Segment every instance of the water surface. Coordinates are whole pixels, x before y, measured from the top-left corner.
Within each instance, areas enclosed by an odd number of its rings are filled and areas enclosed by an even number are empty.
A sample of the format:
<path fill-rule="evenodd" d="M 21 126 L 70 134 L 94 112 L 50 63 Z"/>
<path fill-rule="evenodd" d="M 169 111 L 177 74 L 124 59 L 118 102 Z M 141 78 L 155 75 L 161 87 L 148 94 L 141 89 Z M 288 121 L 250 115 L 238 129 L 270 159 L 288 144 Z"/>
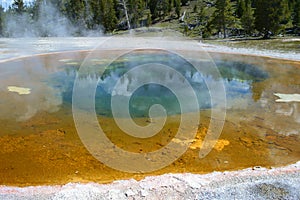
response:
<path fill-rule="evenodd" d="M 189 58 L 185 59 L 177 54 L 160 50 L 139 50 L 124 55 L 110 63 L 105 56 L 115 52 L 103 51 L 101 56 L 93 59 L 86 69 L 79 71 L 87 52 L 74 52 L 36 56 L 0 63 L 0 145 L 0 184 L 15 185 L 58 184 L 77 181 L 86 182 L 92 181 L 103 182 L 126 178 L 141 178 L 150 174 L 130 174 L 111 169 L 97 160 L 85 149 L 78 136 L 74 125 L 72 113 L 72 94 L 75 77 L 79 78 L 82 87 L 88 87 L 90 83 L 97 83 L 95 94 L 95 106 L 99 123 L 110 140 L 123 149 L 134 152 L 150 152 L 161 148 L 173 140 L 179 125 L 180 114 L 188 116 L 197 112 L 201 118 L 200 124 L 190 124 L 198 128 L 195 140 L 190 141 L 191 145 L 187 152 L 177 161 L 165 168 L 151 173 L 158 174 L 176 172 L 206 173 L 217 170 L 231 170 L 257 166 L 279 166 L 298 161 L 300 157 L 299 128 L 300 119 L 298 102 L 284 103 L 276 103 L 274 93 L 300 93 L 300 63 L 266 58 L 219 54 L 211 54 L 222 77 L 214 77 L 207 73 L 195 70 L 190 61 L 206 66 L 209 61 L 201 59 L 198 52 L 189 52 Z M 168 117 L 165 126 L 156 136 L 145 139 L 131 137 L 120 130 L 112 117 L 111 104 L 111 97 L 128 98 L 128 91 L 138 82 L 141 75 L 133 73 L 129 76 L 122 76 L 129 70 L 137 66 L 152 63 L 170 66 L 181 74 L 186 80 L 179 79 L 171 70 L 165 74 L 154 72 L 145 76 L 154 77 L 175 85 L 178 90 L 184 90 L 182 82 L 187 81 L 195 91 L 199 107 L 192 107 L 183 114 L 180 109 L 180 104 L 171 90 L 158 84 L 149 84 L 139 87 L 133 94 L 130 100 L 129 110 L 136 123 L 146 125 L 150 123 L 148 113 L 150 106 L 154 104 L 164 105 Z M 224 81 L 227 99 L 227 114 L 224 129 L 214 149 L 203 160 L 198 157 L 199 149 L 206 134 L 209 123 L 211 108 L 219 106 L 210 102 L 210 95 L 205 83 L 212 83 L 218 81 Z M 30 88 L 30 94 L 22 95 L 8 90 L 9 86 Z M 121 78 L 123 87 L 113 90 L 114 85 Z M 82 94 L 82 104 L 86 97 Z M 121 113 L 117 113 L 120 118 L 124 117 Z"/>

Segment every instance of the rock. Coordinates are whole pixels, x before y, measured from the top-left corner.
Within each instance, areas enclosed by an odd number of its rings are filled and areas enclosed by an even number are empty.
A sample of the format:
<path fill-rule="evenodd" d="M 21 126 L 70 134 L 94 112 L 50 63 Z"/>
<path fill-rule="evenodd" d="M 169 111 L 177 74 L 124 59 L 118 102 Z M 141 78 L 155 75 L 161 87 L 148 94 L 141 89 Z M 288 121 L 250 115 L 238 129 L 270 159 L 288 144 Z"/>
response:
<path fill-rule="evenodd" d="M 148 196 L 149 194 L 149 192 L 143 189 L 141 191 L 141 196 L 144 197 Z"/>
<path fill-rule="evenodd" d="M 133 196 L 137 194 L 136 192 L 135 192 L 131 189 L 130 189 L 126 191 L 125 194 L 127 197 Z"/>
<path fill-rule="evenodd" d="M 196 181 L 192 179 L 187 179 L 185 180 L 188 185 L 192 188 L 194 189 L 198 189 L 201 188 L 201 184 L 200 184 Z"/>
<path fill-rule="evenodd" d="M 276 96 L 280 98 L 275 100 L 277 102 L 282 102 L 286 103 L 291 102 L 300 102 L 300 94 L 288 94 L 274 93 L 275 97 Z"/>
<path fill-rule="evenodd" d="M 260 166 L 255 166 L 251 169 L 254 170 L 263 170 L 265 169 Z"/>
<path fill-rule="evenodd" d="M 149 118 L 145 121 L 148 123 L 153 123 L 153 119 L 151 118 Z"/>
<path fill-rule="evenodd" d="M 31 88 L 27 88 L 14 86 L 8 86 L 7 88 L 9 92 L 14 92 L 19 94 L 20 95 L 27 95 L 31 93 Z"/>
<path fill-rule="evenodd" d="M 112 189 L 111 189 L 108 194 L 108 198 L 111 199 L 125 199 L 125 196 L 123 192 L 120 191 L 122 190 Z"/>
<path fill-rule="evenodd" d="M 292 199 L 291 194 L 290 190 L 289 192 L 290 187 L 288 185 L 284 185 L 278 182 L 276 183 L 261 183 L 254 186 L 253 189 L 257 194 L 265 199 Z"/>

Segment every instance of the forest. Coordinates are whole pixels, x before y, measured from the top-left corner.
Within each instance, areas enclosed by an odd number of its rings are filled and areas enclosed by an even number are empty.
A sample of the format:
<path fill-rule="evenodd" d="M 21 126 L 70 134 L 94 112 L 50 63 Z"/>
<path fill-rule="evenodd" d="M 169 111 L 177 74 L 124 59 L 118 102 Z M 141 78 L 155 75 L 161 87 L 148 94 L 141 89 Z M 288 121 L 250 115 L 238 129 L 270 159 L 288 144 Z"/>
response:
<path fill-rule="evenodd" d="M 169 27 L 173 27 L 185 34 L 203 38 L 249 37 L 253 36 L 267 38 L 280 35 L 300 35 L 300 0 L 194 0 L 190 1 L 186 0 L 63 0 L 59 1 L 55 0 L 36 0 L 29 4 L 25 4 L 23 0 L 14 0 L 11 6 L 5 9 L 0 6 L 0 35 L 3 37 L 17 37 L 30 36 L 43 37 L 66 36 L 86 36 L 104 34 L 113 34 L 121 31 L 145 27 L 156 26 L 163 23 L 170 23 Z"/>

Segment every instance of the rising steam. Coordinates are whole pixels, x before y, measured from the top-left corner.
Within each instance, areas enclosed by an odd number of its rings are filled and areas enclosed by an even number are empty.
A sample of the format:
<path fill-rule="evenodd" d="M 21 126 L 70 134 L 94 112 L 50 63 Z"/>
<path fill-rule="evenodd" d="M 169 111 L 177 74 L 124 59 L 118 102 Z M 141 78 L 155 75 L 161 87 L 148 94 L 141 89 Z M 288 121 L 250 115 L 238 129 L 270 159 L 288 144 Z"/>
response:
<path fill-rule="evenodd" d="M 39 13 L 37 17 L 37 20 L 33 20 L 31 14 L 25 13 L 20 14 L 16 15 L 17 14 L 8 14 L 4 23 L 4 27 L 6 27 L 5 31 L 5 35 L 9 37 L 56 37 L 79 36 L 77 35 L 84 36 L 98 36 L 102 35 L 102 31 L 100 30 L 89 31 L 84 28 L 86 27 L 77 27 L 73 25 L 67 17 L 63 16 L 60 12 L 54 5 L 49 2 L 44 1 L 39 8 Z"/>

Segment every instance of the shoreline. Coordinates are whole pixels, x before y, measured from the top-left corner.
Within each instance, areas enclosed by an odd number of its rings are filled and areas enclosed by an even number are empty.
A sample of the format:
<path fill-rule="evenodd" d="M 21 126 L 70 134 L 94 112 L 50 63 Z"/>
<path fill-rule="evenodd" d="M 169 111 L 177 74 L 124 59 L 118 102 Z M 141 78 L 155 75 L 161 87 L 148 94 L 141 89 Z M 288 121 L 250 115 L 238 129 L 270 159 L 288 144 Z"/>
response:
<path fill-rule="evenodd" d="M 230 47 L 223 45 L 217 45 L 206 43 L 204 43 L 200 42 L 199 45 L 203 48 L 209 53 L 217 53 L 230 54 L 234 54 L 244 56 L 257 56 L 263 58 L 267 58 L 280 60 L 289 61 L 299 62 L 300 60 L 300 55 L 299 53 L 295 53 L 291 54 L 293 52 L 282 52 L 269 50 L 263 51 L 265 50 L 260 50 L 253 48 L 246 48 Z"/>
<path fill-rule="evenodd" d="M 269 169 L 257 167 L 235 171 L 215 172 L 200 175 L 188 173 L 176 174 L 167 174 L 156 176 L 150 176 L 138 181 L 132 179 L 115 181 L 109 184 L 88 183 L 84 184 L 80 183 L 69 183 L 64 185 L 46 186 L 14 187 L 4 186 L 0 186 L 0 196 L 2 200 L 31 199 L 123 199 L 164 199 L 168 198 L 177 199 L 209 199 L 213 198 L 218 199 L 222 199 L 241 198 L 246 199 L 269 198 L 281 198 L 298 199 L 300 196 L 300 160 L 296 163 L 283 167 Z"/>
<path fill-rule="evenodd" d="M 34 45 L 38 44 L 40 40 L 33 41 L 29 44 L 33 46 L 30 52 L 22 54 L 15 55 L 14 53 L 10 54 L 2 51 L 2 54 L 8 56 L 6 57 L 0 58 L 0 63 L 3 63 L 13 61 L 24 58 L 28 58 L 38 56 L 61 54 L 90 52 L 94 50 L 104 50 L 96 46 L 97 42 L 101 44 L 112 38 L 120 39 L 125 38 L 130 39 L 134 39 L 142 41 L 150 41 L 155 42 L 158 38 L 165 39 L 165 43 L 161 44 L 153 45 L 159 47 L 169 44 L 166 41 L 173 43 L 178 43 L 182 42 L 186 44 L 182 50 L 198 50 L 207 52 L 208 54 L 212 53 L 231 54 L 239 55 L 244 56 L 257 56 L 263 58 L 277 59 L 279 60 L 299 62 L 300 60 L 300 54 L 290 51 L 265 50 L 261 50 L 256 48 L 252 48 L 230 47 L 225 45 L 219 44 L 212 44 L 206 41 L 192 40 L 185 39 L 184 37 L 170 37 L 166 36 L 154 37 L 141 37 L 117 36 L 112 37 L 106 37 L 92 38 L 95 43 L 91 44 L 85 44 L 91 42 L 91 38 L 86 37 L 78 38 L 78 42 L 71 41 L 71 47 L 66 46 L 62 45 L 53 47 L 54 50 L 48 51 L 42 48 L 40 43 L 39 49 L 34 49 Z M 120 46 L 118 47 L 113 47 L 108 50 L 120 50 Z M 47 38 L 49 43 L 57 38 Z M 165 48 L 168 50 L 174 48 L 174 45 L 169 49 L 167 45 Z M 122 48 L 125 50 L 128 48 L 135 48 L 133 47 L 126 47 L 126 46 Z M 12 38 L 4 38 L 5 39 L 18 40 L 18 38 L 10 39 Z M 191 49 L 187 48 L 188 44 L 192 45 Z M 1 37 L 0 40 L 4 40 Z"/>

